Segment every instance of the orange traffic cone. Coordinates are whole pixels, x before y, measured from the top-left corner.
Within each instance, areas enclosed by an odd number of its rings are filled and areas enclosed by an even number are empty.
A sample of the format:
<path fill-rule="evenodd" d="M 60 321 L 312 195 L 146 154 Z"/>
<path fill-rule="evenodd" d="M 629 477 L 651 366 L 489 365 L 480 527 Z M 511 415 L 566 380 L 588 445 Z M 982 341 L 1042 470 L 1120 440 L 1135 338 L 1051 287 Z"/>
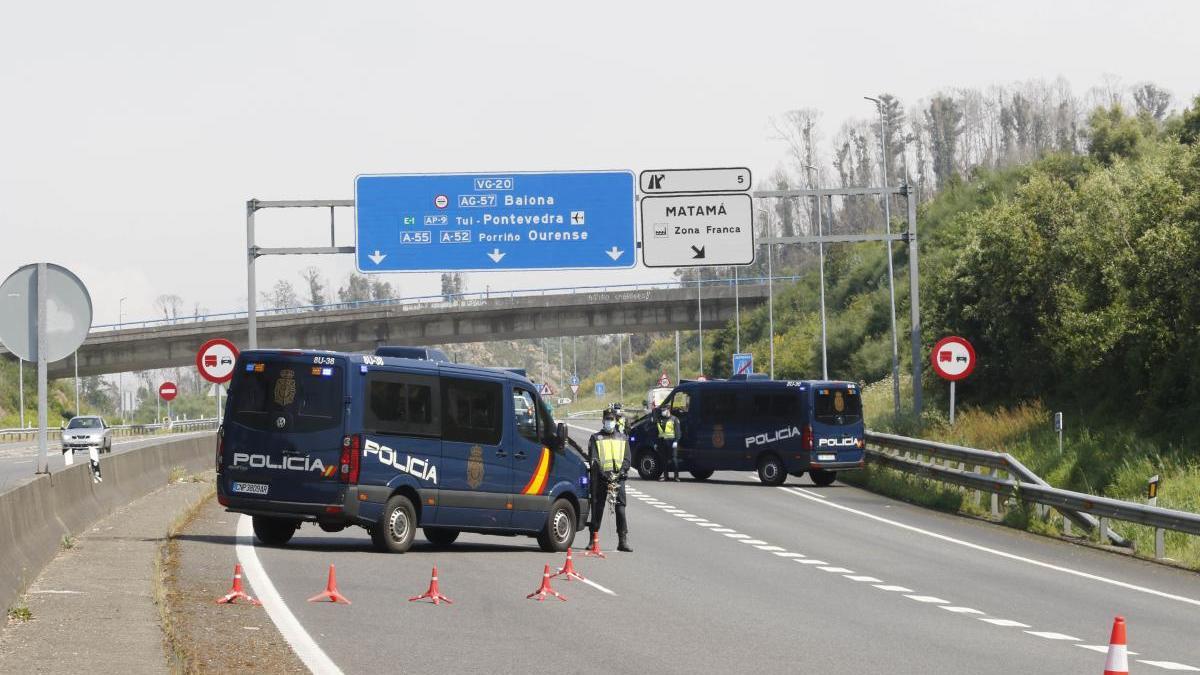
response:
<path fill-rule="evenodd" d="M 584 552 L 585 557 L 593 557 L 606 558 L 607 556 L 601 551 L 599 543 L 599 533 L 594 531 L 591 547 Z"/>
<path fill-rule="evenodd" d="M 1127 655 L 1126 628 L 1125 620 L 1122 616 L 1118 616 L 1114 620 L 1105 667 L 1104 675 L 1129 675 Z"/>
<path fill-rule="evenodd" d="M 551 595 L 563 601 L 567 601 L 565 597 L 553 590 L 550 584 L 550 568 L 548 564 L 545 567 L 541 585 L 538 590 L 528 595 L 527 599 L 536 598 L 539 602 L 544 600 L 547 595 Z"/>
<path fill-rule="evenodd" d="M 308 602 L 325 601 L 336 603 L 352 604 L 348 599 L 339 592 L 337 588 L 335 566 L 330 563 L 327 585 L 324 591 L 308 599 Z"/>
<path fill-rule="evenodd" d="M 429 588 L 424 594 L 409 598 L 409 602 L 425 599 L 431 599 L 433 604 L 438 605 L 442 600 L 449 604 L 453 604 L 452 600 L 440 593 L 438 581 L 438 572 L 435 565 L 432 570 L 432 576 Z"/>
<path fill-rule="evenodd" d="M 261 602 L 249 595 L 244 591 L 242 582 L 243 576 L 242 568 L 240 564 L 235 564 L 233 584 L 230 592 L 224 596 L 216 600 L 216 604 L 233 604 L 239 599 L 243 599 L 249 601 L 252 605 L 259 606 Z"/>
<path fill-rule="evenodd" d="M 572 549 L 568 548 L 566 561 L 564 566 L 551 576 L 553 578 L 559 576 L 565 575 L 567 582 L 573 579 L 583 581 L 586 579 L 577 572 L 573 564 Z"/>

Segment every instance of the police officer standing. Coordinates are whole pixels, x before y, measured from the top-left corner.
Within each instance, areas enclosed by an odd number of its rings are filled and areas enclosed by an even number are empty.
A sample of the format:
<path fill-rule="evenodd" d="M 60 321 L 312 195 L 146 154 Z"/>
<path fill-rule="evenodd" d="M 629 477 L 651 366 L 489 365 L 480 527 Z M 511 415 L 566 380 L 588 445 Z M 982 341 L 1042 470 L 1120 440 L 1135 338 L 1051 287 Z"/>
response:
<path fill-rule="evenodd" d="M 656 411 L 654 428 L 656 433 L 657 439 L 656 443 L 659 455 L 664 461 L 664 468 L 662 474 L 663 480 L 679 481 L 678 444 L 680 425 L 678 418 L 673 415 L 669 407 L 665 406 Z M 673 469 L 674 475 L 673 479 L 669 476 Z"/>
<path fill-rule="evenodd" d="M 617 429 L 617 415 L 612 409 L 603 411 L 602 430 L 589 437 L 588 456 L 593 475 L 592 516 L 590 527 L 593 540 L 600 528 L 607 503 L 609 483 L 617 483 L 617 490 L 615 504 L 616 524 L 619 538 L 618 551 L 632 552 L 627 540 L 626 501 L 625 483 L 630 465 L 630 451 L 627 437 Z"/>

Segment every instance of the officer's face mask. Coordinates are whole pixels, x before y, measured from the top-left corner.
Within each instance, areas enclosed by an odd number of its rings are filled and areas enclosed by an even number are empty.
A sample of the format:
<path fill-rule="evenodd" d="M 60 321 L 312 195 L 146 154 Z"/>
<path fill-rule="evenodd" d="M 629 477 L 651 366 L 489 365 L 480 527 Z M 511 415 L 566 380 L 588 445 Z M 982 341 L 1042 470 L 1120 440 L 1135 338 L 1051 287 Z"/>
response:
<path fill-rule="evenodd" d="M 604 420 L 602 426 L 603 430 L 607 433 L 612 433 L 615 429 L 615 420 Z"/>

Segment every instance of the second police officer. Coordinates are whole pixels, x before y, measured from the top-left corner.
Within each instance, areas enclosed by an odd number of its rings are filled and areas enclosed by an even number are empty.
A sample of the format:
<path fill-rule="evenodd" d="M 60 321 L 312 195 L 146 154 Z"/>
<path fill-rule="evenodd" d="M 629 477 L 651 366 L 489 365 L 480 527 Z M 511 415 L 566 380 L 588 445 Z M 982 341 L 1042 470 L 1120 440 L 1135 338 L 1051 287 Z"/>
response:
<path fill-rule="evenodd" d="M 618 535 L 618 551 L 632 552 L 627 540 L 626 501 L 625 485 L 631 461 L 628 439 L 617 427 L 617 414 L 609 408 L 603 412 L 602 429 L 590 436 L 588 446 L 588 457 L 593 470 L 592 518 L 590 526 L 593 542 L 600 528 L 607 505 L 609 484 L 616 483 L 616 491 L 614 508 Z"/>
<path fill-rule="evenodd" d="M 670 480 L 679 481 L 678 442 L 680 435 L 680 420 L 673 415 L 670 407 L 665 406 L 655 411 L 655 418 L 653 422 L 653 428 L 656 435 L 656 443 L 659 456 L 663 458 L 664 467 L 662 473 L 663 480 Z M 674 478 L 669 477 L 673 470 Z"/>

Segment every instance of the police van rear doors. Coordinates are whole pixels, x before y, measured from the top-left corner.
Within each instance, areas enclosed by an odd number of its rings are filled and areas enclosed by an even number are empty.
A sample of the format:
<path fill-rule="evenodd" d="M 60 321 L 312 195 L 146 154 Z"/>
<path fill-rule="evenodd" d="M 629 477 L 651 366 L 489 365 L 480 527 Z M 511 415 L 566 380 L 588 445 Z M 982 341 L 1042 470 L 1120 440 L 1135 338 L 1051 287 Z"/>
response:
<path fill-rule="evenodd" d="M 223 430 L 223 479 L 230 497 L 298 503 L 333 503 L 339 500 L 340 488 L 338 473 L 346 405 L 345 362 L 343 357 L 285 352 L 250 352 L 241 354 L 232 379 Z"/>
<path fill-rule="evenodd" d="M 812 399 L 811 422 L 813 445 L 811 461 L 818 464 L 852 462 L 859 462 L 863 457 L 863 444 L 864 426 L 860 390 L 853 383 L 817 383 L 812 386 Z"/>

